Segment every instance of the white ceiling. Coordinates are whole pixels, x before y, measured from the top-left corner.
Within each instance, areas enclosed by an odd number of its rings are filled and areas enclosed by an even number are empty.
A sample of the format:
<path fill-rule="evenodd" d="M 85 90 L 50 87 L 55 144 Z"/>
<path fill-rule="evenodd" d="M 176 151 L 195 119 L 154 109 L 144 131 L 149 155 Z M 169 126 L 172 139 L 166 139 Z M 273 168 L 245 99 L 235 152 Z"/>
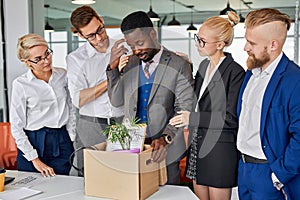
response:
<path fill-rule="evenodd" d="M 150 0 L 96 0 L 96 3 L 91 5 L 99 14 L 103 16 L 107 25 L 119 25 L 123 17 L 134 11 L 140 10 L 147 11 L 149 10 Z M 191 19 L 191 9 L 184 6 L 185 5 L 194 5 L 193 16 L 193 20 L 195 24 L 203 22 L 206 18 L 214 15 L 218 15 L 220 11 L 226 7 L 227 1 L 225 0 L 175 0 L 176 19 L 183 24 L 185 23 L 189 24 Z M 245 16 L 251 9 L 256 9 L 269 7 L 276 8 L 288 14 L 293 20 L 295 14 L 296 0 L 234 0 L 230 0 L 230 6 Z M 56 23 L 59 24 L 59 21 L 68 21 L 73 10 L 80 6 L 71 3 L 71 0 L 44 0 L 45 4 L 51 5 L 48 9 L 48 14 L 49 20 L 52 26 Z M 153 10 L 163 19 L 165 16 L 164 24 L 171 20 L 173 11 L 173 0 L 152 0 L 152 4 Z M 250 9 L 242 2 L 253 2 L 249 5 Z"/>

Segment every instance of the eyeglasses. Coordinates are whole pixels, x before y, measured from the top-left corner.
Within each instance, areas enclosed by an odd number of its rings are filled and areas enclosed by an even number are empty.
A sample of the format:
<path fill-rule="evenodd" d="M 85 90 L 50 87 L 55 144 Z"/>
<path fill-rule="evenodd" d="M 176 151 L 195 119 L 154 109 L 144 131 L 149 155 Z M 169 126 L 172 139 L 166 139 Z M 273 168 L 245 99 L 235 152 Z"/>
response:
<path fill-rule="evenodd" d="M 105 26 L 103 25 L 104 26 L 99 26 L 96 32 L 94 33 L 92 33 L 86 36 L 84 36 L 84 38 L 90 41 L 93 41 L 96 37 L 96 35 L 102 35 L 103 34 L 105 30 Z"/>
<path fill-rule="evenodd" d="M 194 39 L 196 43 L 198 43 L 201 48 L 204 48 L 205 46 L 205 44 L 211 44 L 219 42 L 220 41 L 211 42 L 207 42 L 200 38 L 199 38 L 197 34 L 194 34 Z"/>
<path fill-rule="evenodd" d="M 33 63 L 36 64 L 41 63 L 41 61 L 45 61 L 45 59 L 47 59 L 51 57 L 53 53 L 53 52 L 49 47 L 45 53 L 45 55 L 46 56 L 42 57 L 41 56 L 35 57 L 34 61 L 32 60 L 28 60 L 28 61 Z"/>

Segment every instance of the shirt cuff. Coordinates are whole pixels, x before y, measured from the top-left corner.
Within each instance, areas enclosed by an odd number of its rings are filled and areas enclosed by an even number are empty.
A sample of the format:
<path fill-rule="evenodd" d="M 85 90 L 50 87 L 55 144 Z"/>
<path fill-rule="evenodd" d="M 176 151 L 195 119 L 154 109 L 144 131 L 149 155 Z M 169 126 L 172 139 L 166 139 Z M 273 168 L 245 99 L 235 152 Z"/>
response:
<path fill-rule="evenodd" d="M 35 149 L 31 150 L 32 151 L 25 153 L 27 154 L 23 154 L 24 157 L 29 161 L 31 161 L 39 157 L 38 156 L 38 155 L 36 150 Z"/>
<path fill-rule="evenodd" d="M 279 180 L 274 173 L 275 172 L 272 172 L 271 177 L 273 184 L 273 185 L 277 190 L 281 190 L 284 186 Z"/>

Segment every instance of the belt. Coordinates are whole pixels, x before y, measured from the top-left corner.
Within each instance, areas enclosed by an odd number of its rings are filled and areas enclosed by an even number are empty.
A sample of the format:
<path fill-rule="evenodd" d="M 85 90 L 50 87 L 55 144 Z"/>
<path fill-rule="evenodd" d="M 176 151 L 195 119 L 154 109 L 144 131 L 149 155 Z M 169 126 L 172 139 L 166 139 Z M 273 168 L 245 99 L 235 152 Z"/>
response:
<path fill-rule="evenodd" d="M 259 159 L 245 154 L 241 154 L 241 158 L 244 163 L 251 163 L 260 164 L 264 164 L 268 163 L 268 160 L 264 159 Z"/>
<path fill-rule="evenodd" d="M 93 117 L 82 115 L 80 115 L 80 118 L 90 122 L 96 122 L 98 123 L 110 125 L 114 122 L 115 122 L 115 119 L 113 118 L 105 118 Z"/>

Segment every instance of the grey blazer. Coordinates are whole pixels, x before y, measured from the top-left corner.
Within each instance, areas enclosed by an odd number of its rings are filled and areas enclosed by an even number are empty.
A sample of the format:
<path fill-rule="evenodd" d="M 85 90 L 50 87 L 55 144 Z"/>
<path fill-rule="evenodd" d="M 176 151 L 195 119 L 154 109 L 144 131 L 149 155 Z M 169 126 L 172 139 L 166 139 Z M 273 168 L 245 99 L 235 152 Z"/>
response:
<path fill-rule="evenodd" d="M 184 59 L 172 52 L 164 48 L 156 73 L 148 102 L 148 131 L 153 139 L 158 138 L 163 134 L 170 119 L 180 110 L 186 110 L 191 111 L 194 97 L 193 88 L 193 83 L 192 70 L 190 64 Z M 129 61 L 122 74 L 116 69 L 107 72 L 108 84 L 108 94 L 112 105 L 117 107 L 124 106 L 125 117 L 129 118 L 136 117 L 138 97 L 139 75 L 139 59 L 137 56 L 133 56 Z M 182 129 L 176 129 L 175 134 L 174 142 L 168 147 L 167 162 L 171 163 L 181 158 L 186 149 L 184 141 Z"/>

